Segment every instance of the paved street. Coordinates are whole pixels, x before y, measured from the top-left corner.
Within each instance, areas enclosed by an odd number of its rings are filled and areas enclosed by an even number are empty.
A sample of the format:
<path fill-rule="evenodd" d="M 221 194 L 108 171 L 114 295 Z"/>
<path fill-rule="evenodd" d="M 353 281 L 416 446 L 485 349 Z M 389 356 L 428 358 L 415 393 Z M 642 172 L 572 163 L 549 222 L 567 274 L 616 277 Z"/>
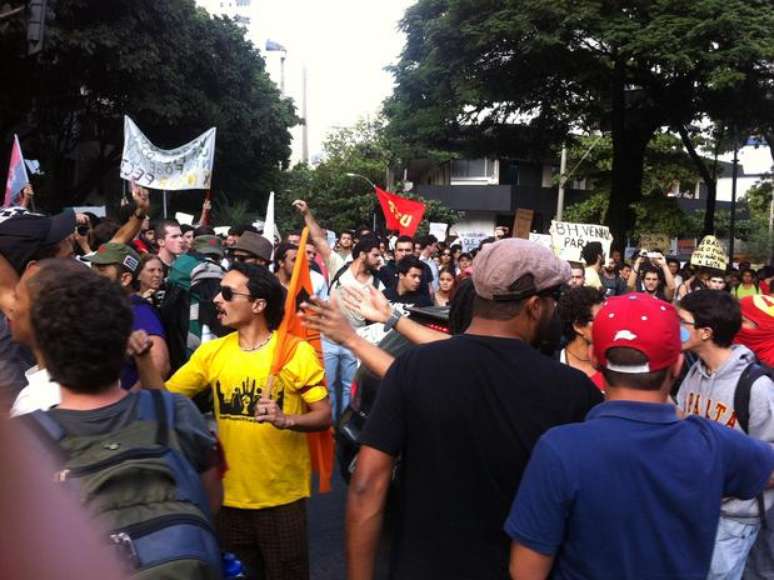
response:
<path fill-rule="evenodd" d="M 324 495 L 314 494 L 310 499 L 308 507 L 309 541 L 311 580 L 343 580 L 346 576 L 346 572 L 344 552 L 344 523 L 347 486 L 339 474 L 337 466 L 335 473 L 332 492 Z M 386 552 L 383 541 L 382 552 L 379 557 L 377 579 L 386 580 Z"/>

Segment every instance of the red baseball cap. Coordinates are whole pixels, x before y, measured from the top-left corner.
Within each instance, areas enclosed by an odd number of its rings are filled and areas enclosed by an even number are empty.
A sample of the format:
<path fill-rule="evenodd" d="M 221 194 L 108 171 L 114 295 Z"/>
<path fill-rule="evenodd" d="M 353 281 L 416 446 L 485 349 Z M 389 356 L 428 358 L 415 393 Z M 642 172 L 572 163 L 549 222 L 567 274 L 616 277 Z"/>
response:
<path fill-rule="evenodd" d="M 608 298 L 594 320 L 593 329 L 593 349 L 600 366 L 616 372 L 635 374 L 657 371 L 666 368 L 675 363 L 681 352 L 680 329 L 680 320 L 675 309 L 672 305 L 646 293 L 631 293 L 626 295 Z M 607 361 L 606 352 L 613 347 L 632 348 L 644 354 L 648 360 L 647 364 L 630 366 L 615 365 Z"/>

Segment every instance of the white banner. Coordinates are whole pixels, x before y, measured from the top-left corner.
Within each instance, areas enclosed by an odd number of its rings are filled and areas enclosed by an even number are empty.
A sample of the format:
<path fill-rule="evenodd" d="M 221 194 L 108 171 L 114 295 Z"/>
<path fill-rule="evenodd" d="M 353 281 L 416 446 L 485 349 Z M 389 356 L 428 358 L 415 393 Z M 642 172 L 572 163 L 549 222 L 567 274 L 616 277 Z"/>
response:
<path fill-rule="evenodd" d="M 610 256 L 610 249 L 613 239 L 608 227 L 594 224 L 581 224 L 553 221 L 550 230 L 553 248 L 556 255 L 563 259 L 570 261 L 581 262 L 581 251 L 586 244 L 593 241 L 597 241 L 601 243 L 605 256 Z"/>
<path fill-rule="evenodd" d="M 491 236 L 491 234 L 480 232 L 464 232 L 459 234 L 458 242 L 461 244 L 463 252 L 468 253 L 478 249 L 481 241 Z"/>
<path fill-rule="evenodd" d="M 192 141 L 180 147 L 169 150 L 162 149 L 152 144 L 129 117 L 124 117 L 124 146 L 121 165 L 121 178 L 150 189 L 169 190 L 210 189 L 215 149 L 216 128 L 213 127 Z"/>
<path fill-rule="evenodd" d="M 444 223 L 429 222 L 429 234 L 434 236 L 438 241 L 442 242 L 446 242 L 447 236 L 448 224 Z"/>

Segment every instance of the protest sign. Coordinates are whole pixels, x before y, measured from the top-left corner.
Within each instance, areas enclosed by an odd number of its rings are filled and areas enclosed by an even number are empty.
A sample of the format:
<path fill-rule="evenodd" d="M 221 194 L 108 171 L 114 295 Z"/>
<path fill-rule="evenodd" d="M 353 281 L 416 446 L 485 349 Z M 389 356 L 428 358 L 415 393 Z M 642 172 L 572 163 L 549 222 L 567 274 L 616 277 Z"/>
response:
<path fill-rule="evenodd" d="M 594 224 L 580 224 L 565 222 L 553 221 L 550 230 L 553 248 L 556 255 L 565 260 L 580 262 L 582 249 L 589 242 L 597 241 L 601 243 L 605 255 L 609 256 L 613 239 L 608 227 Z"/>
<path fill-rule="evenodd" d="M 337 240 L 337 237 L 335 232 L 331 230 L 325 230 L 326 236 L 326 240 L 328 244 L 331 248 L 335 248 Z"/>
<path fill-rule="evenodd" d="M 482 240 L 492 235 L 490 234 L 479 232 L 464 232 L 459 234 L 459 241 L 462 247 L 462 252 L 468 253 L 477 250 Z"/>
<path fill-rule="evenodd" d="M 124 116 L 124 146 L 120 174 L 121 178 L 134 182 L 146 188 L 165 190 L 209 189 L 211 180 L 214 158 L 216 129 L 212 128 L 190 142 L 178 148 L 167 150 L 154 146 L 129 117 Z"/>
<path fill-rule="evenodd" d="M 670 253 L 672 244 L 670 236 L 665 234 L 647 233 L 642 233 L 639 238 L 639 248 L 654 251 L 659 251 L 665 254 Z"/>
<path fill-rule="evenodd" d="M 514 237 L 524 239 L 529 239 L 534 214 L 534 210 L 518 208 L 514 220 L 513 227 Z"/>
<path fill-rule="evenodd" d="M 182 225 L 192 225 L 196 216 L 189 214 L 181 212 L 177 212 L 175 215 L 175 218 L 178 223 Z"/>
<path fill-rule="evenodd" d="M 551 235 L 545 234 L 529 233 L 529 241 L 536 243 L 540 245 L 549 249 L 553 249 L 552 244 L 552 239 Z"/>
<path fill-rule="evenodd" d="M 726 270 L 728 263 L 728 258 L 722 244 L 713 236 L 709 235 L 704 237 L 697 248 L 693 253 L 690 261 L 691 265 L 701 267 L 711 268 L 719 270 Z"/>
<path fill-rule="evenodd" d="M 214 232 L 215 230 L 216 235 L 225 237 L 226 236 L 227 236 L 230 229 L 230 226 L 216 226 L 218 227 L 214 227 Z"/>
<path fill-rule="evenodd" d="M 442 242 L 447 240 L 447 235 L 448 224 L 444 223 L 439 223 L 429 222 L 429 234 L 434 236 L 437 240 Z"/>

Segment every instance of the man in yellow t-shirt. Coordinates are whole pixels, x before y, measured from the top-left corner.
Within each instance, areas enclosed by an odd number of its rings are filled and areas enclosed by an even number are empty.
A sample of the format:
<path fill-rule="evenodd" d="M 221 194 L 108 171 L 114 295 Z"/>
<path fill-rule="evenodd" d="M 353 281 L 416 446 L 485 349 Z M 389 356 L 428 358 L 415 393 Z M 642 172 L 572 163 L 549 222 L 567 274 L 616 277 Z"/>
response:
<path fill-rule="evenodd" d="M 217 518 L 222 549 L 235 553 L 248 569 L 248 577 L 295 579 L 308 579 L 305 498 L 310 495 L 311 464 L 304 432 L 323 430 L 331 425 L 331 412 L 327 390 L 323 385 L 324 371 L 312 347 L 306 342 L 299 342 L 292 356 L 269 387 L 269 376 L 277 341 L 276 330 L 283 317 L 284 291 L 277 279 L 263 266 L 236 263 L 223 279 L 220 292 L 214 299 L 220 322 L 237 331 L 224 337 L 203 344 L 166 384 L 167 390 L 191 396 L 210 387 L 213 391 L 215 416 L 228 467 L 224 480 L 224 507 Z"/>

